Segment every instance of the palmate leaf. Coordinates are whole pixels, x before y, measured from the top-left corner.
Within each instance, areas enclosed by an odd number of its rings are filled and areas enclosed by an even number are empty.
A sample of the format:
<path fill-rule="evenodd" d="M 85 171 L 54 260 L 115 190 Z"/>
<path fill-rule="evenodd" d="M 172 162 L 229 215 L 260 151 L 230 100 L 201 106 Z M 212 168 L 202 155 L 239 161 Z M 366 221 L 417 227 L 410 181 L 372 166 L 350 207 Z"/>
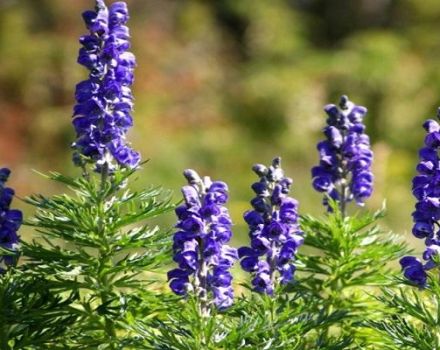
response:
<path fill-rule="evenodd" d="M 437 272 L 430 271 L 428 275 L 428 284 L 426 288 L 420 289 L 410 285 L 402 286 L 399 290 L 383 289 L 383 294 L 377 298 L 386 306 L 391 310 L 384 320 L 372 321 L 367 324 L 377 330 L 388 342 L 389 349 L 413 349 L 417 350 L 436 349 L 440 349 L 440 287 Z"/>
<path fill-rule="evenodd" d="M 197 310 L 197 301 L 190 297 L 185 300 L 175 296 L 168 298 L 167 302 L 163 304 L 166 308 L 165 313 L 159 314 L 148 320 L 139 320 L 134 322 L 131 327 L 142 337 L 137 349 L 163 349 L 186 350 L 206 349 L 207 350 L 236 349 L 240 349 L 243 347 L 229 347 L 225 342 L 225 338 L 229 337 L 231 328 L 237 330 L 235 321 L 226 313 L 217 313 L 213 310 L 211 317 L 202 317 Z"/>
<path fill-rule="evenodd" d="M 239 315 L 240 323 L 237 329 L 241 329 L 246 324 L 253 320 L 255 325 L 254 329 L 249 329 L 246 334 L 241 333 L 238 340 L 244 349 L 331 349 L 341 349 L 352 341 L 348 337 L 344 339 L 337 339 L 332 337 L 324 341 L 316 342 L 316 334 L 336 323 L 345 317 L 345 313 L 338 311 L 329 314 L 322 307 L 318 312 L 314 312 L 319 306 L 312 307 L 313 300 L 307 296 L 296 293 L 287 293 L 282 289 L 275 297 L 254 294 L 241 298 L 232 312 Z M 235 338 L 228 336 L 226 340 Z"/>
<path fill-rule="evenodd" d="M 391 343 L 387 345 L 387 349 L 425 350 L 440 349 L 440 343 L 438 329 L 435 331 L 423 324 L 419 325 L 408 322 L 404 317 L 396 316 L 391 319 L 379 322 L 380 321 L 372 321 L 370 325 L 389 337 L 391 339 Z"/>
<path fill-rule="evenodd" d="M 332 203 L 333 211 L 323 218 L 318 219 L 311 216 L 302 216 L 301 221 L 301 226 L 305 233 L 305 244 L 309 249 L 309 253 L 299 256 L 302 263 L 298 265 L 300 283 L 297 286 L 321 301 L 320 305 L 329 310 L 343 310 L 347 311 L 347 317 L 331 332 L 338 334 L 355 335 L 354 344 L 363 344 L 363 348 L 368 348 L 368 341 L 365 335 L 368 331 L 359 327 L 366 318 L 379 319 L 383 313 L 383 306 L 371 295 L 379 292 L 377 287 L 393 285 L 392 278 L 395 274 L 389 263 L 396 260 L 409 252 L 404 243 L 400 242 L 398 236 L 388 232 L 384 232 L 376 225 L 376 221 L 384 215 L 384 208 L 372 214 L 364 213 L 349 217 L 343 217 L 336 204 Z"/>
<path fill-rule="evenodd" d="M 115 255 L 125 250 L 144 248 L 152 249 L 157 247 L 161 253 L 169 244 L 168 233 L 158 231 L 157 227 L 149 228 L 146 224 L 140 227 L 125 229 L 125 227 L 134 224 L 140 220 L 155 217 L 173 208 L 168 199 L 158 201 L 161 191 L 156 188 L 144 191 L 133 195 L 130 200 L 121 202 L 117 196 L 117 189 L 105 191 L 106 194 L 101 196 L 94 192 L 100 192 L 99 188 L 82 179 L 76 180 L 54 175 L 54 179 L 70 183 L 75 183 L 75 197 L 64 195 L 55 196 L 48 198 L 40 195 L 28 197 L 27 202 L 37 207 L 37 212 L 34 218 L 25 223 L 36 228 L 49 244 L 51 240 L 60 240 L 66 246 L 73 245 L 77 251 L 83 247 L 100 249 L 108 244 L 109 254 Z M 52 243 L 50 250 L 57 250 L 58 256 L 68 258 L 66 251 Z M 33 257 L 34 249 L 27 249 L 31 246 L 26 244 L 25 249 L 28 256 Z M 94 254 L 87 254 L 88 250 L 84 248 L 80 255 L 90 255 L 86 260 Z M 72 260 L 81 260 L 81 256 L 71 256 Z M 137 204 L 140 199 L 144 201 Z"/>
<path fill-rule="evenodd" d="M 69 327 L 77 320 L 77 316 L 71 309 L 70 305 L 76 297 L 75 293 L 61 295 L 52 292 L 43 278 L 35 276 L 22 269 L 11 269 L 0 277 L 0 348 L 9 350 L 22 349 L 48 349 L 54 338 L 64 334 Z"/>
<path fill-rule="evenodd" d="M 74 349 L 118 349 L 132 342 L 133 335 L 123 326 L 143 301 L 130 296 L 149 286 L 157 278 L 151 274 L 168 261 L 171 247 L 169 231 L 160 230 L 156 225 L 151 225 L 147 221 L 173 209 L 174 205 L 170 202 L 169 194 L 164 193 L 160 188 L 154 187 L 139 191 L 131 191 L 126 187 L 128 179 L 135 172 L 128 170 L 119 170 L 104 182 L 98 177 L 91 176 L 79 178 L 72 178 L 56 173 L 51 173 L 48 177 L 67 186 L 71 194 L 49 196 L 35 195 L 28 198 L 25 202 L 37 208 L 34 217 L 26 221 L 27 225 L 33 227 L 40 236 L 29 243 L 23 243 L 23 253 L 32 274 L 47 276 L 50 288 L 60 293 L 73 292 L 78 296 L 72 306 L 78 321 L 59 339 L 53 339 L 54 344 L 58 343 Z M 159 303 L 153 299 L 148 299 L 153 305 Z M 155 286 L 150 293 L 154 295 Z"/>
<path fill-rule="evenodd" d="M 346 315 L 339 311 L 328 314 L 323 308 L 320 313 L 309 312 L 311 299 L 305 299 L 297 293 L 286 294 L 282 293 L 278 297 L 272 298 L 264 295 L 252 294 L 239 297 L 231 308 L 224 312 L 217 313 L 211 317 L 203 319 L 196 310 L 195 302 L 190 298 L 183 300 L 174 299 L 169 301 L 167 314 L 154 318 L 152 325 L 137 321 L 134 326 L 137 332 L 143 336 L 143 346 L 138 348 L 151 349 L 173 349 L 177 350 L 216 349 L 289 349 L 296 350 L 329 349 L 344 349 L 352 342 L 349 337 L 342 338 L 328 337 L 317 342 L 312 335 L 315 334 L 341 320 Z"/>

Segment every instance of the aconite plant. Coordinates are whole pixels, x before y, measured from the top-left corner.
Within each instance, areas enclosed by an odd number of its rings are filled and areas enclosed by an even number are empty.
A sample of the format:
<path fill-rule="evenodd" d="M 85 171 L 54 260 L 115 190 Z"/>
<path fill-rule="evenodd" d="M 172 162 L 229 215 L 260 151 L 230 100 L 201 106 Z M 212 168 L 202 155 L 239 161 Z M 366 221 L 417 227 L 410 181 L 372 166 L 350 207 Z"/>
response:
<path fill-rule="evenodd" d="M 132 89 L 136 59 L 130 51 L 129 13 L 127 3 L 96 0 L 95 9 L 82 13 L 88 33 L 80 37 L 78 63 L 87 69 L 88 77 L 76 86 L 72 121 L 76 137 L 71 146 L 77 174 L 73 176 L 52 172 L 45 177 L 64 186 L 64 193 L 48 196 L 36 193 L 23 199 L 34 210 L 24 221 L 20 210 L 11 209 L 15 191 L 6 185 L 11 170 L 0 167 L 0 350 L 31 349 L 161 349 L 165 350 L 306 349 L 440 349 L 440 283 L 438 270 L 440 261 L 440 164 L 439 160 L 440 128 L 438 121 L 428 120 L 424 125 L 427 132 L 413 184 L 413 193 L 417 200 L 412 231 L 416 237 L 425 240 L 426 248 L 420 258 L 412 255 L 397 235 L 381 230 L 376 221 L 384 215 L 384 208 L 372 213 L 363 207 L 373 192 L 373 153 L 364 120 L 367 116 L 367 109 L 352 102 L 344 94 L 337 105 L 327 105 L 324 109 L 327 116 L 323 141 L 318 143 L 319 164 L 312 169 L 312 187 L 323 195 L 322 216 L 315 217 L 302 212 L 294 194 L 295 187 L 309 185 L 294 183 L 295 165 L 276 156 L 268 167 L 259 163 L 251 167 L 257 178 L 249 187 L 249 207 L 242 213 L 245 230 L 238 230 L 229 213 L 227 200 L 235 195 L 224 181 L 213 180 L 190 169 L 184 171 L 183 198 L 174 197 L 157 183 L 134 191 L 132 182 L 142 174 L 141 156 L 127 141 L 127 131 L 133 127 L 134 99 Z M 168 215 L 173 221 L 172 210 L 178 216 L 174 227 L 158 227 L 155 217 Z M 29 231 L 31 239 L 20 239 L 19 231 L 25 225 Z M 399 259 L 403 271 L 395 270 Z M 144 65 L 146 56 L 137 60 Z M 289 178 L 283 169 L 289 169 Z"/>

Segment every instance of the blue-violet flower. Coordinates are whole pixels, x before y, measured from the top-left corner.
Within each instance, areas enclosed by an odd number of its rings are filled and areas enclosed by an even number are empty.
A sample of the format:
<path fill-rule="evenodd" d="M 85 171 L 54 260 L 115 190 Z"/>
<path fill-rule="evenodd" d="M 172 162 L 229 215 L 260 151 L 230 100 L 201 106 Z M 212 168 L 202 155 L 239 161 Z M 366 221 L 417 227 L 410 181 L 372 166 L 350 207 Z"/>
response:
<path fill-rule="evenodd" d="M 241 265 L 244 270 L 253 274 L 252 284 L 255 291 L 272 295 L 278 283 L 286 284 L 292 280 L 295 270 L 294 260 L 298 247 L 303 244 L 303 234 L 298 225 L 298 201 L 288 196 L 293 179 L 285 177 L 281 165 L 281 158 L 275 158 L 269 168 L 257 163 L 252 169 L 259 177 L 259 181 L 253 184 L 252 188 L 257 196 L 250 201 L 253 209 L 244 213 L 244 218 L 250 229 L 251 247 L 241 247 L 238 251 L 241 261 Z"/>
<path fill-rule="evenodd" d="M 9 251 L 15 250 L 19 242 L 19 237 L 17 232 L 22 222 L 22 212 L 14 209 L 10 209 L 10 205 L 15 194 L 14 190 L 5 186 L 5 184 L 8 179 L 10 174 L 10 170 L 6 168 L 1 168 L 0 171 L 0 247 Z M 14 257 L 10 255 L 1 255 L 0 251 L 0 264 L 9 265 L 13 265 Z M 0 266 L 0 272 L 4 270 Z"/>
<path fill-rule="evenodd" d="M 178 218 L 177 231 L 174 235 L 174 261 L 178 264 L 178 268 L 171 270 L 168 274 L 171 290 L 178 295 L 185 295 L 189 292 L 193 292 L 199 301 L 202 315 L 208 316 L 212 302 L 220 309 L 228 308 L 233 302 L 232 276 L 229 270 L 238 258 L 236 249 L 227 245 L 232 235 L 231 228 L 232 223 L 227 209 L 225 205 L 228 199 L 228 186 L 223 182 L 216 181 L 212 182 L 209 177 L 202 178 L 193 170 L 187 170 L 183 173 L 189 184 L 182 188 L 184 203 L 175 209 Z"/>
<path fill-rule="evenodd" d="M 415 206 L 415 210 L 412 215 L 414 224 L 412 230 L 413 235 L 420 239 L 425 239 L 426 249 L 423 254 L 424 263 L 412 256 L 402 258 L 400 262 L 402 266 L 405 277 L 417 285 L 422 286 L 426 285 L 427 277 L 426 270 L 439 266 L 440 258 L 440 160 L 439 156 L 440 146 L 440 126 L 438 122 L 434 120 L 428 120 L 423 125 L 426 133 L 424 144 L 419 153 L 420 161 L 416 167 L 418 174 L 414 177 L 412 190 L 417 202 Z M 440 108 L 436 117 L 440 118 Z"/>
<path fill-rule="evenodd" d="M 341 96 L 339 107 L 333 104 L 327 105 L 324 109 L 328 116 L 327 125 L 323 130 L 326 140 L 320 142 L 317 147 L 320 155 L 320 163 L 312 169 L 313 187 L 318 191 L 324 193 L 339 203 L 342 213 L 345 214 L 346 204 L 354 199 L 358 205 L 362 205 L 367 198 L 371 196 L 373 188 L 373 175 L 371 171 L 373 156 L 368 135 L 365 134 L 365 126 L 362 121 L 368 110 L 364 107 L 355 105 L 345 96 Z M 324 197 L 324 204 L 328 205 L 327 197 Z"/>
<path fill-rule="evenodd" d="M 130 47 L 130 40 L 129 30 L 126 24 L 129 18 L 127 6 L 124 2 L 114 2 L 108 10 L 103 0 L 97 0 L 96 11 L 87 11 L 83 13 L 83 18 L 90 33 L 81 37 L 80 42 L 83 46 L 79 52 L 78 62 L 90 71 L 89 78 L 77 84 L 75 96 L 77 103 L 74 108 L 73 119 L 73 124 L 77 134 L 77 140 L 73 143 L 75 164 L 82 165 L 85 158 L 96 164 L 96 170 L 100 171 L 103 165 L 110 169 L 114 167 L 114 160 L 121 166 L 134 168 L 140 163 L 140 155 L 130 147 L 126 140 L 126 133 L 133 124 L 133 120 L 131 115 L 133 107 L 133 98 L 130 86 L 134 80 L 133 72 L 136 64 L 134 55 L 127 51 Z"/>

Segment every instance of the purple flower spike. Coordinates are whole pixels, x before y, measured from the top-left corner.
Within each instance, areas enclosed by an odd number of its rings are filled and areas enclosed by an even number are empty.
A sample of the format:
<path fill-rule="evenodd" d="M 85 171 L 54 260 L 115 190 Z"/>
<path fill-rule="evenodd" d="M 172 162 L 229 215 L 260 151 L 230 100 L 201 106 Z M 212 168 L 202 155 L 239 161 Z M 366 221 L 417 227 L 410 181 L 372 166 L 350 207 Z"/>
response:
<path fill-rule="evenodd" d="M 96 171 L 100 171 L 104 165 L 111 170 L 117 164 L 124 167 L 135 168 L 140 164 L 140 155 L 130 147 L 126 139 L 126 133 L 133 124 L 132 116 L 133 98 L 130 86 L 134 82 L 133 72 L 136 64 L 134 55 L 127 51 L 130 47 L 130 35 L 126 24 L 129 19 L 127 5 L 123 2 L 114 2 L 108 10 L 103 0 L 99 0 L 96 7 L 96 11 L 86 11 L 83 15 L 84 21 L 90 33 L 81 37 L 80 42 L 83 47 L 79 50 L 78 63 L 84 66 L 90 71 L 88 79 L 79 83 L 76 88 L 75 96 L 77 103 L 74 108 L 73 123 L 78 139 L 73 143 L 75 164 L 82 166 L 85 160 L 96 164 Z"/>
<path fill-rule="evenodd" d="M 401 260 L 403 270 L 405 277 L 417 285 L 424 286 L 427 280 L 427 275 L 425 271 L 439 266 L 440 258 L 440 180 L 440 160 L 439 156 L 440 146 L 440 125 L 436 120 L 429 119 L 423 124 L 426 134 L 423 146 L 419 152 L 419 156 L 420 160 L 416 168 L 418 173 L 413 179 L 412 192 L 417 201 L 415 206 L 415 210 L 412 215 L 414 224 L 412 230 L 413 235 L 418 238 L 425 240 L 426 248 L 423 254 L 424 264 L 413 257 L 406 257 Z M 440 119 L 440 108 L 436 117 Z M 406 262 L 405 266 L 402 261 Z"/>
<path fill-rule="evenodd" d="M 312 169 L 313 186 L 318 192 L 327 193 L 324 204 L 328 204 L 328 197 L 339 202 L 342 213 L 345 215 L 346 203 L 355 200 L 358 205 L 362 205 L 367 198 L 371 196 L 373 188 L 373 176 L 371 170 L 373 155 L 370 146 L 369 137 L 364 133 L 365 127 L 362 121 L 368 111 L 365 107 L 354 105 L 346 96 L 342 96 L 339 105 L 328 105 L 324 109 L 328 116 L 327 125 L 323 131 L 327 139 L 318 144 L 318 149 L 320 156 L 320 164 Z"/>
<path fill-rule="evenodd" d="M 185 203 L 175 209 L 178 219 L 176 227 L 177 231 L 174 236 L 174 260 L 179 267 L 167 273 L 172 291 L 179 295 L 185 295 L 191 291 L 195 293 L 201 305 L 201 311 L 204 316 L 209 315 L 210 306 L 213 302 L 217 308 L 222 309 L 229 307 L 233 301 L 232 277 L 229 270 L 238 258 L 237 250 L 227 245 L 232 235 L 231 230 L 232 223 L 227 209 L 225 205 L 228 199 L 228 189 L 226 184 L 222 182 L 212 182 L 208 177 L 202 178 L 193 170 L 185 170 L 184 175 L 188 181 L 188 185 L 181 188 Z"/>
<path fill-rule="evenodd" d="M 298 224 L 298 201 L 288 196 L 292 182 L 290 178 L 284 176 L 280 158 L 275 158 L 269 168 L 259 164 L 253 167 L 254 172 L 260 177 L 259 181 L 253 184 L 252 188 L 257 195 L 251 202 L 253 209 L 244 213 L 244 218 L 249 227 L 249 234 L 251 241 L 251 247 L 241 247 L 238 251 L 242 268 L 253 275 L 252 284 L 255 291 L 272 295 L 277 284 L 286 284 L 293 279 L 295 268 L 293 264 L 298 247 L 303 244 L 303 235 Z"/>
<path fill-rule="evenodd" d="M 17 248 L 19 241 L 19 237 L 17 232 L 21 225 L 23 220 L 21 211 L 10 209 L 10 205 L 14 195 L 14 190 L 4 186 L 10 174 L 10 170 L 6 168 L 0 168 L 0 247 L 9 250 L 13 250 Z M 7 266 L 13 264 L 14 257 L 10 255 L 6 255 L 2 256 L 0 251 L 0 264 L 3 264 Z M 1 267 L 0 267 L 0 271 L 4 271 Z"/>

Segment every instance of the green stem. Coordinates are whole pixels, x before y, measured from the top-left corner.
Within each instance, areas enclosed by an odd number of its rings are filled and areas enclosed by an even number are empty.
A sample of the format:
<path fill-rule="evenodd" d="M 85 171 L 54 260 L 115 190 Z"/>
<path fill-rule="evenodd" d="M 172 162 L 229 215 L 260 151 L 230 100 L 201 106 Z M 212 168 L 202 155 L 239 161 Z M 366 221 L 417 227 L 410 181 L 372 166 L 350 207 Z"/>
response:
<path fill-rule="evenodd" d="M 278 336 L 276 333 L 275 323 L 277 314 L 276 313 L 276 307 L 275 302 L 276 304 L 275 298 L 271 297 L 270 298 L 270 307 L 271 305 L 270 312 L 270 324 L 272 333 L 274 338 L 276 339 Z"/>
<path fill-rule="evenodd" d="M 101 238 L 102 242 L 98 252 L 98 273 L 99 295 L 102 305 L 107 304 L 111 299 L 111 294 L 112 286 L 108 283 L 107 268 L 112 265 L 111 255 L 109 254 L 110 248 L 110 244 L 105 227 L 105 205 L 106 201 L 105 192 L 106 184 L 109 174 L 109 168 L 107 163 L 104 163 L 101 172 L 100 192 L 98 198 L 98 234 Z M 114 322 L 105 315 L 104 333 L 105 331 L 110 349 L 116 349 L 115 343 L 116 341 L 116 332 Z"/>
<path fill-rule="evenodd" d="M 109 175 L 109 167 L 107 162 L 105 162 L 102 167 L 101 172 L 100 192 L 100 200 L 101 202 L 105 201 L 104 195 L 105 187 L 106 182 Z"/>
<path fill-rule="evenodd" d="M 99 296 L 101 300 L 101 304 L 104 305 L 108 303 L 111 299 L 111 294 L 109 288 L 110 288 L 107 277 L 106 273 L 102 273 L 111 263 L 111 259 L 108 258 L 108 256 L 106 257 L 104 252 L 100 250 L 99 257 L 101 258 L 102 264 L 100 264 L 100 267 L 99 286 L 100 289 Z M 105 318 L 104 330 L 107 336 L 108 341 L 111 349 L 116 349 L 114 343 L 116 340 L 116 334 L 114 322 L 106 316 Z"/>

